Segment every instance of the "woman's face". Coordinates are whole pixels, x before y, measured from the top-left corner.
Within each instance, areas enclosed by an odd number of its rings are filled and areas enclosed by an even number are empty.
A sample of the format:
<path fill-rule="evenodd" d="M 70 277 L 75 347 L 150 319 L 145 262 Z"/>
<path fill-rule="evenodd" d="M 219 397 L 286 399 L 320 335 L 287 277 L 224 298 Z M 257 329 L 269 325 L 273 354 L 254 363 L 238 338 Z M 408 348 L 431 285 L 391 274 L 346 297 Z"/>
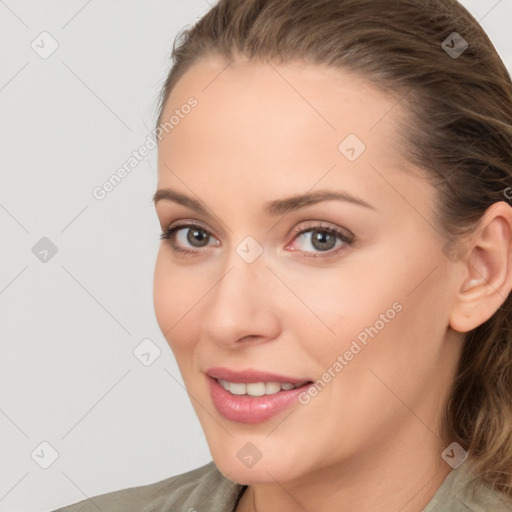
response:
<path fill-rule="evenodd" d="M 154 303 L 158 323 L 175 356 L 214 459 L 223 473 L 239 483 L 290 481 L 340 465 L 354 468 L 396 456 L 424 458 L 444 447 L 438 422 L 460 352 L 460 335 L 448 329 L 455 268 L 443 251 L 443 242 L 434 229 L 433 188 L 409 172 L 413 167 L 402 156 L 397 122 L 401 107 L 390 97 L 350 73 L 302 64 L 272 65 L 238 61 L 230 66 L 214 58 L 191 67 L 174 88 L 163 111 L 163 123 L 173 117 L 159 145 L 157 213 L 163 233 L 171 227 L 170 238 L 161 241 L 154 278 Z"/>

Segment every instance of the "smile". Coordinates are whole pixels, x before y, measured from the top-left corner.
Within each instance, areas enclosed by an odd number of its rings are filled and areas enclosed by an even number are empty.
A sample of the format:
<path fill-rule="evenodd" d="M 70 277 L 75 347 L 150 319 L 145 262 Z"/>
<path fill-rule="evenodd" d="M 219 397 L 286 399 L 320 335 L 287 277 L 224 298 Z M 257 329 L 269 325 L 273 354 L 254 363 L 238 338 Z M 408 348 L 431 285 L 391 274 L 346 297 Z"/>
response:
<path fill-rule="evenodd" d="M 209 368 L 206 373 L 211 399 L 215 408 L 220 415 L 226 419 L 237 423 L 252 424 L 262 423 L 279 414 L 300 401 L 297 397 L 313 384 L 312 380 L 253 370 L 239 371 L 226 368 Z"/>

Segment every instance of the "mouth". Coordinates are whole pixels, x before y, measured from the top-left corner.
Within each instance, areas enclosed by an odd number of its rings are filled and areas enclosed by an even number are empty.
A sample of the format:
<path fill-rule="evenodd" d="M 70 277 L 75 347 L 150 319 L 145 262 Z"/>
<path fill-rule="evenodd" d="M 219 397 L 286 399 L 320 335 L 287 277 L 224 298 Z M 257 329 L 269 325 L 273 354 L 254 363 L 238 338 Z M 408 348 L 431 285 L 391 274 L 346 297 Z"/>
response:
<path fill-rule="evenodd" d="M 298 378 L 250 370 L 242 372 L 235 371 L 223 368 L 207 369 L 207 374 L 211 397 L 214 405 L 220 415 L 229 420 L 239 423 L 252 424 L 264 422 L 280 413 L 298 401 L 298 396 L 314 382 L 305 378 Z"/>

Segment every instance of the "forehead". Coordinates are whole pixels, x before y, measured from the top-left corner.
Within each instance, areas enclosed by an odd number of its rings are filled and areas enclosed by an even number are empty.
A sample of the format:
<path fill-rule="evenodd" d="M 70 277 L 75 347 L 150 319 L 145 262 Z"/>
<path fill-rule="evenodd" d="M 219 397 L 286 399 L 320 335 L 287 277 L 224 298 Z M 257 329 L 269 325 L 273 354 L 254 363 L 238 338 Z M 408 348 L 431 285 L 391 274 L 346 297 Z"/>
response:
<path fill-rule="evenodd" d="M 186 176 L 189 183 L 198 187 L 217 176 L 226 188 L 231 187 L 233 192 L 274 197 L 282 190 L 288 192 L 305 192 L 321 179 L 326 186 L 339 184 L 339 179 L 355 193 L 383 186 L 375 171 L 386 169 L 396 171 L 404 168 L 397 118 L 404 113 L 396 97 L 385 93 L 358 75 L 325 66 L 310 65 L 299 62 L 284 64 L 265 62 L 238 61 L 229 63 L 217 57 L 194 64 L 177 82 L 164 108 L 162 122 L 179 113 L 179 121 L 159 142 L 159 186 L 179 184 L 175 176 Z M 198 102 L 193 109 L 183 109 L 192 96 Z M 358 159 L 349 159 L 350 154 L 352 145 Z"/>
<path fill-rule="evenodd" d="M 280 121 L 278 128 L 292 128 L 296 131 L 305 125 L 310 129 L 340 136 L 348 129 L 363 134 L 370 131 L 378 124 L 385 127 L 388 123 L 380 124 L 391 110 L 395 110 L 395 116 L 400 110 L 396 95 L 385 93 L 368 80 L 354 73 L 321 65 L 310 65 L 300 62 L 277 64 L 269 62 L 237 61 L 227 62 L 217 56 L 194 64 L 178 81 L 167 100 L 162 117 L 166 120 L 192 96 L 197 99 L 199 108 L 195 109 L 195 118 L 201 117 L 201 123 L 214 116 L 217 123 L 236 122 L 246 128 L 271 130 L 270 122 Z"/>

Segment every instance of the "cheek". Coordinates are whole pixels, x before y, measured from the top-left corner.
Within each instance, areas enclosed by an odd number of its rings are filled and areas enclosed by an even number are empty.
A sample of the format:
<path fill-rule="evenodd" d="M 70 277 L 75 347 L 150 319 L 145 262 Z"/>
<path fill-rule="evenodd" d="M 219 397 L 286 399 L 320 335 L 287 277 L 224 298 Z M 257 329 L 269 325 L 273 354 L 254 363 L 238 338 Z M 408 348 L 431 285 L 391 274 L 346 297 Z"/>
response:
<path fill-rule="evenodd" d="M 283 280 L 296 296 L 290 295 L 280 308 L 280 315 L 288 319 L 293 329 L 304 334 L 301 338 L 311 346 L 311 350 L 323 358 L 318 361 L 324 366 L 329 366 L 331 359 L 349 349 L 352 341 L 358 337 L 363 347 L 365 340 L 370 339 L 369 329 L 376 324 L 378 331 L 386 331 L 391 323 L 399 321 L 402 300 L 403 302 L 406 277 L 399 275 L 399 279 L 387 279 L 383 277 L 385 268 L 378 268 L 375 263 L 379 259 L 375 256 L 369 261 L 356 260 L 348 261 L 338 267 L 309 269 L 300 271 L 291 269 L 281 275 Z"/>
<path fill-rule="evenodd" d="M 343 368 L 332 390 L 343 393 L 350 389 L 354 407 L 358 404 L 379 404 L 389 400 L 388 406 L 401 406 L 395 400 L 390 388 L 409 404 L 417 403 L 425 384 L 438 369 L 443 350 L 443 342 L 447 325 L 446 312 L 448 308 L 443 290 L 447 280 L 440 269 L 429 275 L 432 270 L 432 266 L 410 262 L 403 261 L 381 268 L 383 278 L 379 279 L 369 266 L 358 280 L 344 280 L 349 288 L 343 293 L 336 290 L 336 284 L 323 283 L 330 291 L 331 301 L 323 299 L 324 309 L 317 312 L 335 332 L 337 336 L 323 336 L 329 345 L 323 348 L 323 363 L 326 368 L 332 367 L 339 355 L 343 356 Z M 337 285 L 342 285 L 341 278 Z"/>
<path fill-rule="evenodd" d="M 192 270 L 181 267 L 170 261 L 165 248 L 160 248 L 155 267 L 153 286 L 153 298 L 155 314 L 160 329 L 173 350 L 177 349 L 188 344 L 189 340 L 195 337 L 193 330 L 194 323 L 190 322 L 205 291 L 205 283 L 198 274 L 191 275 Z"/>
<path fill-rule="evenodd" d="M 370 252 L 364 256 L 347 260 L 338 268 L 312 270 L 300 273 L 292 269 L 282 274 L 283 279 L 300 300 L 290 296 L 288 303 L 283 305 L 280 314 L 289 320 L 296 330 L 303 333 L 300 337 L 307 346 L 308 350 L 323 367 L 328 368 L 335 362 L 337 357 L 349 350 L 350 366 L 356 366 L 356 360 L 367 366 L 371 363 L 396 365 L 395 357 L 399 353 L 406 356 L 409 351 L 417 360 L 428 347 L 423 341 L 435 333 L 441 338 L 445 320 L 442 316 L 444 305 L 438 296 L 443 285 L 441 276 L 430 276 L 429 281 L 414 290 L 423 277 L 429 274 L 433 269 L 429 257 L 420 262 L 393 252 L 387 256 L 382 251 L 378 254 Z"/>

